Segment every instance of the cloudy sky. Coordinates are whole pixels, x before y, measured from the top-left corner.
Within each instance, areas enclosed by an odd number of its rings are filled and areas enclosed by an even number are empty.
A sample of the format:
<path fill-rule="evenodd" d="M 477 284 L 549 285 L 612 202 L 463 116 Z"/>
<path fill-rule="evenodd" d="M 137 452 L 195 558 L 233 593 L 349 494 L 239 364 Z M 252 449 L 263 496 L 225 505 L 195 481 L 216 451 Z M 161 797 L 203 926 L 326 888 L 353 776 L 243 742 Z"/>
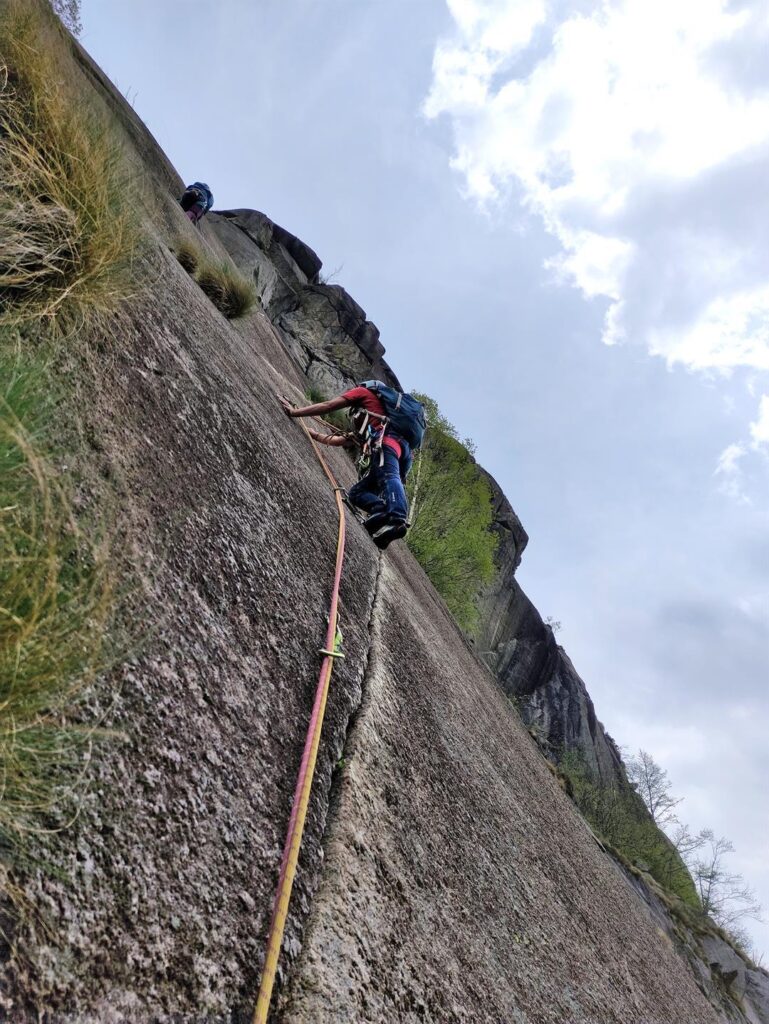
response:
<path fill-rule="evenodd" d="M 309 243 L 378 325 L 391 363 L 405 384 L 432 394 L 503 486 L 532 538 L 519 577 L 541 612 L 563 622 L 560 638 L 583 676 L 610 733 L 631 750 L 643 745 L 669 770 L 683 818 L 695 829 L 709 826 L 735 842 L 732 866 L 753 884 L 769 914 L 769 701 L 766 694 L 769 653 L 769 67 L 769 13 L 755 0 L 220 0 L 83 0 L 84 43 L 129 98 L 185 178 L 210 182 L 218 208 L 257 207 Z M 769 951 L 769 924 L 749 925 L 759 950 Z"/>

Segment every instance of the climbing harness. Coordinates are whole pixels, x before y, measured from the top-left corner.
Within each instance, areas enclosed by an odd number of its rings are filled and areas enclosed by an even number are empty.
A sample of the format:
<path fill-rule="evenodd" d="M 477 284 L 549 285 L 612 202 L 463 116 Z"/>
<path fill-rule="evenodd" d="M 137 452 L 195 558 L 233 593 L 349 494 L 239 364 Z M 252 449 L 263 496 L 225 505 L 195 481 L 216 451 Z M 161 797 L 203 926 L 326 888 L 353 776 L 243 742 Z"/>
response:
<path fill-rule="evenodd" d="M 371 467 L 374 453 L 379 453 L 379 464 L 383 466 L 384 454 L 382 448 L 382 444 L 388 422 L 387 417 L 368 410 L 352 406 L 349 410 L 349 416 L 352 427 L 352 436 L 360 450 L 360 454 L 356 462 L 359 478 L 365 475 Z"/>
<path fill-rule="evenodd" d="M 343 431 L 322 417 L 314 418 L 330 431 L 332 435 L 343 436 L 351 439 L 359 450 L 359 454 L 355 461 L 356 468 L 359 478 L 363 477 L 371 467 L 374 453 L 378 453 L 380 466 L 383 465 L 384 455 L 382 448 L 382 442 L 388 421 L 387 417 L 352 406 L 348 411 L 352 431 Z M 380 421 L 375 428 L 372 418 Z"/>
<path fill-rule="evenodd" d="M 342 658 L 342 634 L 338 622 L 338 603 L 345 548 L 345 518 L 342 500 L 342 491 L 305 424 L 300 420 L 301 426 L 308 438 L 322 467 L 334 490 L 339 520 L 335 568 L 325 643 L 319 652 L 323 656 L 314 703 L 297 780 L 275 896 L 260 987 L 252 1024 L 266 1024 L 268 1016 L 278 962 L 297 865 L 314 773 L 330 680 L 334 661 Z"/>

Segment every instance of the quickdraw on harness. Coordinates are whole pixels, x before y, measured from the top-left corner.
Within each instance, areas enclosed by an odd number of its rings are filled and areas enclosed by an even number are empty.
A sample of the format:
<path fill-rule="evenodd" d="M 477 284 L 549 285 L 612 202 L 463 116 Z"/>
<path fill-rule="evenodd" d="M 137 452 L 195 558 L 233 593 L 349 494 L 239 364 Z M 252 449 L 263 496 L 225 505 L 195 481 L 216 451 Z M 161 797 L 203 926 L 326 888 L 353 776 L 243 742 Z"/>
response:
<path fill-rule="evenodd" d="M 388 422 L 388 417 L 361 408 L 353 407 L 349 411 L 349 416 L 353 429 L 351 433 L 353 439 L 360 449 L 360 454 L 356 461 L 356 466 L 359 476 L 365 475 L 371 467 L 374 456 L 378 454 L 379 466 L 383 466 L 384 460 L 383 442 Z M 372 418 L 380 422 L 376 428 L 372 423 Z"/>

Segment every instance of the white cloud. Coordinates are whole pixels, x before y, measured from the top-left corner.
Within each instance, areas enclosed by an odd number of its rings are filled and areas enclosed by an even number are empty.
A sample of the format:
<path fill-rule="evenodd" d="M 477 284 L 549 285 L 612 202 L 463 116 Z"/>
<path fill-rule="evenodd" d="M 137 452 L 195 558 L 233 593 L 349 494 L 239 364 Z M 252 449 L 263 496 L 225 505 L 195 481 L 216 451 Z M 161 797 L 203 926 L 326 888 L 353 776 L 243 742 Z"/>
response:
<path fill-rule="evenodd" d="M 719 458 L 716 470 L 716 475 L 732 476 L 739 471 L 738 461 L 746 454 L 744 447 L 735 443 L 729 445 L 721 454 Z"/>
<path fill-rule="evenodd" d="M 757 3 L 737 5 L 724 0 L 609 0 L 581 6 L 586 13 L 558 14 L 563 6 L 534 0 L 447 0 L 457 31 L 435 47 L 432 85 L 423 109 L 428 117 L 451 117 L 457 143 L 452 165 L 463 176 L 468 195 L 487 206 L 503 201 L 512 183 L 522 190 L 524 203 L 559 241 L 563 252 L 551 264 L 589 298 L 603 297 L 608 303 L 603 338 L 609 343 L 626 338 L 643 341 L 653 353 L 691 368 L 727 372 L 739 366 L 769 371 L 769 244 L 759 233 L 765 167 L 756 178 L 755 190 L 743 179 L 769 142 L 769 83 L 740 82 L 741 49 L 769 32 L 769 19 Z"/>
<path fill-rule="evenodd" d="M 653 353 L 665 356 L 671 364 L 680 362 L 693 369 L 716 369 L 727 371 L 739 366 L 750 367 L 760 370 L 769 370 L 769 283 L 764 286 L 713 299 L 689 326 L 677 329 L 666 326 L 651 328 L 648 335 L 649 348 Z"/>
<path fill-rule="evenodd" d="M 545 20 L 546 11 L 544 0 L 517 0 L 513 3 L 500 4 L 494 0 L 446 0 L 460 33 L 460 42 L 445 40 L 438 43 L 433 64 L 434 83 L 425 105 L 427 116 L 435 116 L 444 110 L 457 111 L 479 109 L 486 103 L 491 79 L 510 57 L 528 45 L 536 28 Z"/>
<path fill-rule="evenodd" d="M 752 504 L 744 489 L 742 468 L 740 462 L 746 454 L 746 448 L 740 444 L 734 443 L 729 445 L 724 449 L 719 457 L 714 475 L 719 479 L 719 491 L 727 497 L 741 504 Z"/>
<path fill-rule="evenodd" d="M 751 424 L 750 428 L 753 449 L 760 450 L 769 446 L 769 395 L 764 394 L 760 399 L 758 417 L 756 421 Z"/>
<path fill-rule="evenodd" d="M 769 455 L 769 394 L 764 394 L 760 398 L 756 420 L 750 424 L 750 442 L 729 444 L 721 453 L 718 459 L 714 475 L 719 481 L 718 488 L 721 493 L 741 504 L 751 505 L 752 501 L 746 492 L 743 462 L 750 459 L 753 451 Z M 762 613 L 766 614 L 765 598 L 762 598 Z M 748 607 L 742 609 L 747 613 Z"/>

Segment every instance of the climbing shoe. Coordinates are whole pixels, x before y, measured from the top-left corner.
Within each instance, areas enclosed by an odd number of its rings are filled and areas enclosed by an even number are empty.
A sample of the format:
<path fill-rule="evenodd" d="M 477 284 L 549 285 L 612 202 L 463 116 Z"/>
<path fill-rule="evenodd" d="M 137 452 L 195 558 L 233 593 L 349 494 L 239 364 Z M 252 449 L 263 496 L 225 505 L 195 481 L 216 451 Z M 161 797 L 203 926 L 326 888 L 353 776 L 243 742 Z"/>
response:
<path fill-rule="evenodd" d="M 386 511 L 376 512 L 368 516 L 365 522 L 365 528 L 372 536 L 380 529 L 393 523 L 392 515 Z"/>
<path fill-rule="evenodd" d="M 381 549 L 384 549 L 394 540 L 403 538 L 407 534 L 408 527 L 405 521 L 401 520 L 395 520 L 382 525 L 371 534 L 376 546 Z"/>

